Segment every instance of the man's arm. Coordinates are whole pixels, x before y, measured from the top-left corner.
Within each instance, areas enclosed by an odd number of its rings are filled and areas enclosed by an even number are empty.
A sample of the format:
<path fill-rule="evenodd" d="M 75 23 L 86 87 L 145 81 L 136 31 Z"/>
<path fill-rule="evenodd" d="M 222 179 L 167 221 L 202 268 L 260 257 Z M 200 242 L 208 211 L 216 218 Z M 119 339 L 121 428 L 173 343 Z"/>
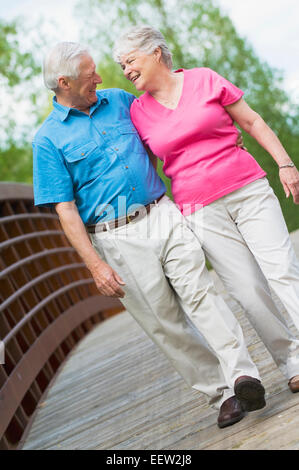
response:
<path fill-rule="evenodd" d="M 150 148 L 146 145 L 145 144 L 145 149 L 152 164 L 156 171 L 157 169 L 157 165 L 158 157 L 155 155 L 153 153 Z M 247 150 L 247 149 L 244 145 L 244 143 L 242 133 L 238 128 L 238 134 L 236 144 L 239 147 L 245 150 Z"/>
<path fill-rule="evenodd" d="M 125 284 L 115 271 L 106 263 L 102 260 L 94 248 L 87 233 L 84 225 L 74 201 L 62 202 L 55 205 L 55 208 L 66 236 L 71 244 L 75 249 L 83 260 L 93 277 L 99 291 L 103 295 L 114 297 L 124 297 L 125 293 L 120 286 Z"/>
<path fill-rule="evenodd" d="M 153 154 L 153 153 L 147 145 L 145 145 L 145 149 L 154 168 L 157 169 L 157 156 Z"/>

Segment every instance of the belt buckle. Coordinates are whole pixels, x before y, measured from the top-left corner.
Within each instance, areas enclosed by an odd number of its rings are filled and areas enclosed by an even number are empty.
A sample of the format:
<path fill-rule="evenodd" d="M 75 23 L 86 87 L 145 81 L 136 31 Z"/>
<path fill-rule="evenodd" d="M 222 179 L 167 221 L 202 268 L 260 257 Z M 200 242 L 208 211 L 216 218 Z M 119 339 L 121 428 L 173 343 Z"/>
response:
<path fill-rule="evenodd" d="M 126 222 L 129 223 L 132 221 L 131 216 L 130 215 L 126 215 Z"/>

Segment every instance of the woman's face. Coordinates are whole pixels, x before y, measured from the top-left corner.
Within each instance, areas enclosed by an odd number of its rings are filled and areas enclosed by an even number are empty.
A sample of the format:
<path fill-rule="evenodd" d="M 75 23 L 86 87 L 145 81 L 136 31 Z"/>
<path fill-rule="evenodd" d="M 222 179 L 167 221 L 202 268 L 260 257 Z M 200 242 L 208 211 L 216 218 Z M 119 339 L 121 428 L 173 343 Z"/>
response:
<path fill-rule="evenodd" d="M 151 88 L 152 81 L 157 73 L 157 67 L 159 66 L 159 62 L 157 58 L 160 52 L 156 51 L 152 54 L 147 54 L 137 49 L 127 54 L 122 56 L 121 61 L 121 66 L 123 70 L 125 77 L 132 82 L 135 86 L 137 90 L 147 90 Z"/>

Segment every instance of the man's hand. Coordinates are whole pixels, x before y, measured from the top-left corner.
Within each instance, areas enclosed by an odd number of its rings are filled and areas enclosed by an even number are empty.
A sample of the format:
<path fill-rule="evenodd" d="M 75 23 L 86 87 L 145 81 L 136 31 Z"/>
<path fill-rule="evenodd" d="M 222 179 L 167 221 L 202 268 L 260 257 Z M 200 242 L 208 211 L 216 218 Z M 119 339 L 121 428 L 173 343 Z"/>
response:
<path fill-rule="evenodd" d="M 102 260 L 99 260 L 95 266 L 94 264 L 91 268 L 89 265 L 89 269 L 94 279 L 96 285 L 98 289 L 101 294 L 106 296 L 119 298 L 123 298 L 126 293 L 122 290 L 120 286 L 125 284 L 123 280 L 119 276 L 109 265 Z"/>
<path fill-rule="evenodd" d="M 284 189 L 287 198 L 291 193 L 295 204 L 299 204 L 299 173 L 296 167 L 290 168 L 287 167 L 285 168 L 280 169 L 279 173 L 280 179 Z"/>
<path fill-rule="evenodd" d="M 74 201 L 65 202 L 57 203 L 55 207 L 58 214 L 63 229 L 68 239 L 77 252 L 81 257 L 90 271 L 101 294 L 113 297 L 124 297 L 125 293 L 120 286 L 125 284 L 115 271 L 106 263 L 101 258 L 94 248 L 87 233 Z"/>
<path fill-rule="evenodd" d="M 244 145 L 243 137 L 242 132 L 238 129 L 237 128 L 238 134 L 236 145 L 241 148 L 247 151 L 247 149 Z"/>

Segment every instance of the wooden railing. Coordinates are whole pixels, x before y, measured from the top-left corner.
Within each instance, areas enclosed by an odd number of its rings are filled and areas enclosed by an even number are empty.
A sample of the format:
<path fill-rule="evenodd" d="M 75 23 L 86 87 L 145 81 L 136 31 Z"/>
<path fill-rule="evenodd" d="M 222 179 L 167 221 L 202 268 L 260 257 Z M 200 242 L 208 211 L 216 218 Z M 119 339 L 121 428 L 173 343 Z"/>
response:
<path fill-rule="evenodd" d="M 100 296 L 90 274 L 75 251 L 70 245 L 65 237 L 56 214 L 47 208 L 34 207 L 32 187 L 27 185 L 6 183 L 0 183 L 0 353 L 4 350 L 4 357 L 0 366 L 0 450 L 17 449 L 29 430 L 38 404 L 44 396 L 63 362 L 74 347 L 94 326 L 108 317 L 124 309 L 117 300 Z"/>

